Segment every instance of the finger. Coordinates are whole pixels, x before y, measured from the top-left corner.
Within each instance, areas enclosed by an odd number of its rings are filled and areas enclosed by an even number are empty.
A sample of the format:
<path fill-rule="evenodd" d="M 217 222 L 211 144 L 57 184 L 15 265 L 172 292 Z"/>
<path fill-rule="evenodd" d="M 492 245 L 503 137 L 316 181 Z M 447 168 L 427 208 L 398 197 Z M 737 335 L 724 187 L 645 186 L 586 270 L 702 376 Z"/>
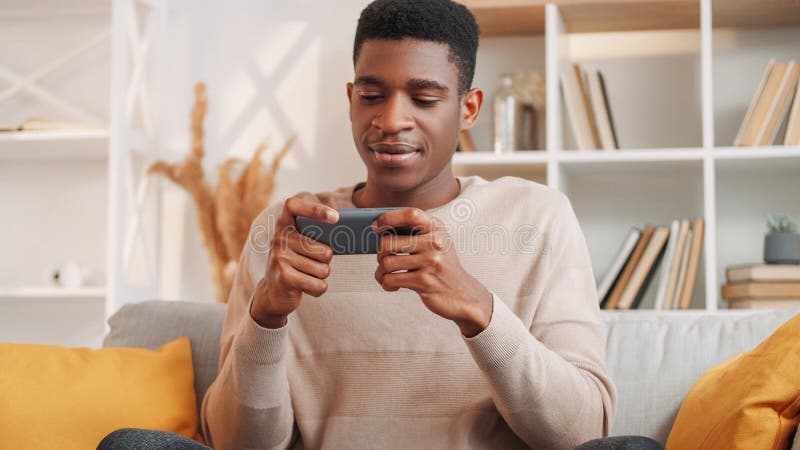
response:
<path fill-rule="evenodd" d="M 314 297 L 318 297 L 325 293 L 327 289 L 327 284 L 324 280 L 301 271 L 295 268 L 290 264 L 286 262 L 279 262 L 278 279 L 281 284 L 290 289 L 295 289 L 306 293 Z"/>
<path fill-rule="evenodd" d="M 291 250 L 282 253 L 281 259 L 297 270 L 304 273 L 320 279 L 326 279 L 330 274 L 330 268 L 329 264 L 324 263 L 297 253 Z"/>
<path fill-rule="evenodd" d="M 289 249 L 300 255 L 307 257 L 326 264 L 330 263 L 333 255 L 333 249 L 328 245 L 317 241 L 296 231 L 292 231 L 287 234 L 286 243 Z"/>
<path fill-rule="evenodd" d="M 316 196 L 310 193 L 304 192 L 288 198 L 285 202 L 281 215 L 278 220 L 278 227 L 296 227 L 295 216 L 304 216 L 321 222 L 334 223 L 338 222 L 338 211 L 321 203 Z"/>
<path fill-rule="evenodd" d="M 426 240 L 422 237 L 417 236 L 395 235 L 384 235 L 380 237 L 378 245 L 377 258 L 379 262 L 384 256 L 400 253 L 410 253 L 408 254 L 418 253 L 421 249 L 421 243 Z"/>
<path fill-rule="evenodd" d="M 439 223 L 437 219 L 418 208 L 412 208 L 410 207 L 386 212 L 377 217 L 373 223 L 373 231 L 380 232 L 393 228 L 397 228 L 405 226 L 410 227 L 420 234 L 429 233 L 438 227 Z"/>
<path fill-rule="evenodd" d="M 414 236 L 394 235 L 385 235 L 380 238 L 378 247 L 377 258 L 379 262 L 384 257 L 392 254 L 403 253 L 417 254 L 427 251 L 432 251 L 438 253 L 447 252 L 453 247 L 454 243 L 451 237 L 448 233 L 440 231 L 436 231 L 431 233 Z"/>
<path fill-rule="evenodd" d="M 388 291 L 396 291 L 401 288 L 407 288 L 418 292 L 423 290 L 423 284 L 421 278 L 422 271 L 408 271 L 410 272 L 391 273 L 385 274 L 380 282 L 381 286 Z"/>
<path fill-rule="evenodd" d="M 417 270 L 424 267 L 424 255 L 391 255 L 381 259 L 375 272 L 375 278 L 380 284 L 384 275 L 401 270 L 411 271 L 412 270 Z"/>

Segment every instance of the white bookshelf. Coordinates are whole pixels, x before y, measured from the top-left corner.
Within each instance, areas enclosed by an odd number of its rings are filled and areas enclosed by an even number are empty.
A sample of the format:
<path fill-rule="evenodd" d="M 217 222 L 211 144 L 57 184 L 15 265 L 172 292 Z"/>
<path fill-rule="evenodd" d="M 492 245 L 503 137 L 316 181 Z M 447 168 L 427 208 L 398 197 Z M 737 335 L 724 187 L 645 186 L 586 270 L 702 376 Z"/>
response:
<path fill-rule="evenodd" d="M 3 230 L 0 247 L 4 249 L 0 269 L 0 342 L 31 342 L 72 346 L 97 345 L 102 337 L 106 290 L 103 286 L 68 289 L 45 285 L 42 274 L 48 269 L 72 260 L 92 269 L 104 270 L 109 137 L 108 118 L 110 2 L 103 0 L 82 0 L 78 2 L 62 2 L 55 0 L 11 0 L 4 3 L 0 16 L 0 39 L 12 43 L 0 53 L 0 123 L 17 124 L 31 118 L 76 124 L 76 128 L 0 132 L 0 204 L 4 205 Z"/>
<path fill-rule="evenodd" d="M 672 219 L 701 217 L 705 219 L 704 246 L 692 302 L 692 311 L 714 311 L 725 306 L 719 298 L 725 267 L 734 264 L 761 262 L 766 212 L 784 212 L 800 219 L 800 148 L 777 145 L 754 148 L 732 147 L 733 138 L 769 58 L 800 60 L 800 8 L 792 1 L 778 1 L 764 9 L 756 1 L 726 2 L 703 0 L 696 2 L 562 2 L 466 0 L 465 4 L 475 13 L 482 31 L 481 48 L 488 42 L 531 36 L 529 48 L 515 48 L 517 61 L 530 54 L 546 79 L 546 149 L 497 155 L 488 151 L 455 154 L 454 167 L 461 174 L 477 174 L 493 178 L 505 175 L 522 176 L 559 189 L 569 196 L 587 239 L 596 277 L 601 278 L 630 226 L 669 225 Z M 621 146 L 619 151 L 577 151 L 561 98 L 559 73 L 572 62 L 601 69 L 609 86 L 609 99 Z M 498 68 L 481 67 L 481 59 L 495 61 L 497 57 L 480 51 L 476 76 L 485 92 L 482 119 L 491 122 L 493 80 Z M 650 87 L 642 80 L 639 92 L 628 92 L 614 81 L 635 76 L 653 80 Z M 479 149 L 491 149 L 486 123 L 473 134 Z M 652 282 L 640 307 L 652 308 L 656 281 Z M 678 48 L 670 54 L 660 40 Z M 504 47 L 500 44 L 488 44 L 492 51 Z"/>

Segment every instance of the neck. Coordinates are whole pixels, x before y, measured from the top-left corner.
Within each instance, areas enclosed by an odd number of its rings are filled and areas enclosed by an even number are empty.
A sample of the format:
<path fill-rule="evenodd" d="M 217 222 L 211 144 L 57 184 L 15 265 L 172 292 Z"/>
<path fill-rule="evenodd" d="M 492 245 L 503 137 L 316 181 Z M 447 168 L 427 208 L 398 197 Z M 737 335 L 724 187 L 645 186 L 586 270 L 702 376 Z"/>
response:
<path fill-rule="evenodd" d="M 458 196 L 461 190 L 460 183 L 450 170 L 444 170 L 439 175 L 412 189 L 405 191 L 393 191 L 381 188 L 378 183 L 368 176 L 365 186 L 353 194 L 352 201 L 355 206 L 361 208 L 392 207 L 414 207 L 425 210 L 437 207 L 447 203 Z"/>

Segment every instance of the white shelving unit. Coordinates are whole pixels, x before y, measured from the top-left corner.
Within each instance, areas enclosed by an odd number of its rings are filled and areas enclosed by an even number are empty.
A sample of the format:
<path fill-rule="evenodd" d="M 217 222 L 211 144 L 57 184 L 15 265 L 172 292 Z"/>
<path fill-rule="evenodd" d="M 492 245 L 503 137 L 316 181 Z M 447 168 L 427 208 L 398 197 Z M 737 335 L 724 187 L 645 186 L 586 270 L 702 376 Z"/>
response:
<path fill-rule="evenodd" d="M 544 55 L 538 66 L 546 77 L 546 149 L 499 155 L 487 151 L 455 154 L 454 166 L 458 172 L 494 178 L 505 175 L 523 176 L 559 189 L 569 196 L 587 239 L 597 279 L 601 277 L 630 226 L 668 225 L 672 219 L 701 217 L 705 219 L 703 255 L 691 309 L 713 311 L 723 307 L 719 295 L 726 265 L 761 261 L 765 212 L 784 212 L 800 217 L 800 147 L 771 146 L 755 148 L 730 147 L 731 142 L 715 138 L 715 129 L 737 129 L 769 57 L 800 60 L 800 46 L 789 47 L 800 40 L 800 10 L 794 2 L 776 2 L 772 9 L 761 8 L 757 1 L 729 2 L 705 0 L 694 2 L 562 2 L 466 0 L 465 4 L 475 13 L 483 34 L 482 43 L 512 35 L 544 35 L 537 48 L 517 49 L 520 61 L 525 54 Z M 645 131 L 623 130 L 619 151 L 577 151 L 572 143 L 571 128 L 562 109 L 559 74 L 573 62 L 601 68 L 605 75 L 618 136 L 627 119 L 637 119 Z M 778 32 L 777 37 L 760 39 L 746 50 L 758 54 L 742 63 L 753 75 L 719 94 L 716 90 L 738 75 L 728 70 L 723 74 L 714 73 L 719 64 L 736 64 L 717 55 L 716 44 L 732 59 L 740 38 Z M 658 77 L 647 98 L 639 98 L 614 83 L 613 74 L 619 75 L 621 65 L 624 71 Z M 657 60 L 660 47 L 646 44 L 673 31 L 689 49 L 671 60 L 669 55 Z M 659 133 L 653 142 L 636 142 L 637 148 L 626 147 L 626 135 L 649 139 L 647 119 L 662 124 L 681 124 L 680 128 Z M 625 44 L 632 54 L 594 59 L 585 52 L 612 53 L 606 45 L 640 39 L 644 48 Z M 674 81 L 662 75 L 678 57 L 680 65 L 697 69 L 677 74 Z M 485 118 L 491 119 L 492 93 L 485 76 L 483 80 Z M 651 309 L 655 282 L 651 284 L 641 307 Z M 475 138 L 480 148 L 490 149 L 489 137 L 484 134 Z M 684 87 L 697 93 L 680 92 L 674 97 L 660 92 Z M 497 69 L 481 67 L 480 53 L 475 78 Z M 592 41 L 576 54 L 571 53 L 579 40 Z M 774 48 L 775 43 L 786 40 L 785 46 Z"/>
<path fill-rule="evenodd" d="M 109 6 L 106 0 L 84 0 L 67 4 L 56 0 L 16 1 L 5 2 L 0 15 L 0 38 L 8 44 L 0 54 L 0 120 L 5 124 L 17 124 L 29 117 L 81 124 L 80 128 L 0 132 L 0 201 L 5 207 L 3 239 L 0 243 L 4 255 L 0 288 L 0 341 L 45 343 L 72 346 L 99 346 L 102 336 L 106 290 L 103 286 L 69 289 L 47 286 L 40 275 L 44 268 L 74 260 L 96 270 L 104 270 L 105 201 L 107 189 L 107 162 L 109 142 L 108 120 Z"/>

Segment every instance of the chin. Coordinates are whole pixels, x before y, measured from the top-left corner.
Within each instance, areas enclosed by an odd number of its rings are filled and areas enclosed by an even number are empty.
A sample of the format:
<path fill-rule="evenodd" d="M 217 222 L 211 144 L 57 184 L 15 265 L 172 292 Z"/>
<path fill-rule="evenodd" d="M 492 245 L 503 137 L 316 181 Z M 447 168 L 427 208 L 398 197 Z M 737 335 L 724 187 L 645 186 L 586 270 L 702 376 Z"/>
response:
<path fill-rule="evenodd" d="M 372 171 L 371 176 L 372 180 L 383 190 L 395 192 L 404 192 L 412 190 L 421 184 L 424 177 L 421 175 L 425 173 L 420 170 L 389 170 L 382 168 L 377 168 Z"/>

